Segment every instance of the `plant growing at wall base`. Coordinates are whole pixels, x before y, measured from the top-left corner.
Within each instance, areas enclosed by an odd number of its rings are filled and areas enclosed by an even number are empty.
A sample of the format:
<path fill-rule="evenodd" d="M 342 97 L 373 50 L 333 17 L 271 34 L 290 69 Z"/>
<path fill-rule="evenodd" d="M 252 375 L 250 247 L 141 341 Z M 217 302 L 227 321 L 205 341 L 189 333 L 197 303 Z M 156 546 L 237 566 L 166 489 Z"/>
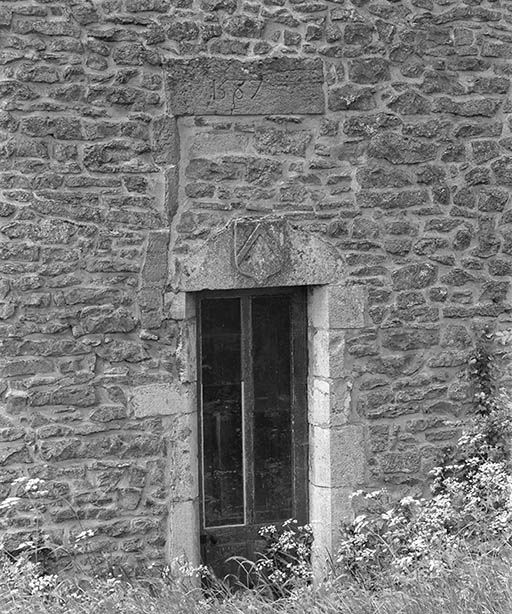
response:
<path fill-rule="evenodd" d="M 259 534 L 265 542 L 265 546 L 255 564 L 255 568 L 259 575 L 264 578 L 275 597 L 281 597 L 287 595 L 295 588 L 308 584 L 312 578 L 311 557 L 313 538 L 312 528 L 309 524 L 301 525 L 294 519 L 288 519 L 279 527 L 269 525 L 260 529 Z"/>
<path fill-rule="evenodd" d="M 475 389 L 475 411 L 467 428 L 458 442 L 453 454 L 432 471 L 431 495 L 429 499 L 407 496 L 390 506 L 387 492 L 357 493 L 365 500 L 368 511 L 342 527 L 342 539 L 337 558 L 337 567 L 346 578 L 370 588 L 385 584 L 404 584 L 421 576 L 431 578 L 450 568 L 461 552 L 486 553 L 497 551 L 512 540 L 512 481 L 509 446 L 512 431 L 509 400 L 496 386 L 494 376 L 493 354 L 490 349 L 493 339 L 485 334 L 470 361 L 468 372 Z"/>
<path fill-rule="evenodd" d="M 49 573 L 54 568 L 56 559 L 55 548 L 48 533 L 43 529 L 40 506 L 41 499 L 49 495 L 45 481 L 38 478 L 21 477 L 14 480 L 11 485 L 16 494 L 5 498 L 0 503 L 0 528 L 8 529 L 13 515 L 19 510 L 30 511 L 34 525 L 28 536 L 14 548 L 6 548 L 3 538 L 0 544 L 0 551 L 8 559 L 14 561 L 21 559 L 25 559 L 36 565 L 41 574 Z"/>
<path fill-rule="evenodd" d="M 0 501 L 0 529 L 5 531 L 0 537 L 0 556 L 7 560 L 14 561 L 25 561 L 35 566 L 31 573 L 37 570 L 40 576 L 51 575 L 57 571 L 72 566 L 77 571 L 82 570 L 78 558 L 78 554 L 84 554 L 89 566 L 87 545 L 96 532 L 92 529 L 85 530 L 76 511 L 68 500 L 54 491 L 51 483 L 39 478 L 30 478 L 25 475 L 14 480 L 11 484 L 11 494 Z M 80 529 L 78 533 L 69 536 L 69 542 L 67 546 L 56 542 L 47 529 L 44 516 L 48 499 L 60 502 L 71 510 Z M 31 523 L 30 530 L 24 531 L 24 540 L 14 544 L 8 544 L 9 529 L 13 527 L 15 516 L 26 515 L 29 511 Z"/>
<path fill-rule="evenodd" d="M 313 537 L 312 529 L 309 524 L 301 525 L 294 519 L 288 519 L 279 526 L 272 524 L 263 527 L 257 532 L 264 542 L 263 550 L 258 553 L 258 558 L 254 561 L 241 557 L 232 557 L 228 559 L 237 563 L 240 567 L 240 577 L 255 590 L 272 599 L 280 598 L 289 595 L 296 589 L 307 586 L 311 582 L 312 576 L 311 560 Z M 235 585 L 240 584 L 237 577 Z"/>

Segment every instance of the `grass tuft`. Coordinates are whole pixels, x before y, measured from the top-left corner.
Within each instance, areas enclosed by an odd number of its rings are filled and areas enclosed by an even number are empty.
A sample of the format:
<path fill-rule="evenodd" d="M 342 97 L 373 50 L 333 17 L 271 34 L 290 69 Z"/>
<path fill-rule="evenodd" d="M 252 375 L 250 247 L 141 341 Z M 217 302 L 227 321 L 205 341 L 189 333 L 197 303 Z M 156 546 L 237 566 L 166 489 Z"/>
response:
<path fill-rule="evenodd" d="M 29 563 L 4 561 L 0 568 L 0 613 L 5 614 L 488 614 L 510 614 L 512 610 L 512 549 L 504 548 L 499 555 L 493 554 L 475 556 L 470 553 L 461 554 L 449 572 L 427 582 L 411 577 L 404 587 L 369 591 L 355 585 L 346 585 L 342 579 L 332 578 L 316 587 L 308 586 L 294 592 L 290 596 L 276 600 L 269 599 L 259 591 L 246 591 L 230 594 L 227 590 L 220 596 L 208 597 L 198 589 L 189 589 L 160 580 L 132 581 L 88 579 L 80 581 L 54 576 L 38 576 L 37 567 Z"/>

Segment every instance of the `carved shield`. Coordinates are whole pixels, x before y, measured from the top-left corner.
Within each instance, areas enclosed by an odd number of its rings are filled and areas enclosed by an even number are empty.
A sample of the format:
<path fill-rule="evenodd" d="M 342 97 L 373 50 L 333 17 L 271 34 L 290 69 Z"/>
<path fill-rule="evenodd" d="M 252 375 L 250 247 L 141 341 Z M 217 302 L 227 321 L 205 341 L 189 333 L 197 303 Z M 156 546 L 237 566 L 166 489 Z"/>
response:
<path fill-rule="evenodd" d="M 237 220 L 234 225 L 234 258 L 236 269 L 242 274 L 252 278 L 260 283 L 281 271 L 286 260 L 285 245 L 285 225 L 283 220 Z"/>

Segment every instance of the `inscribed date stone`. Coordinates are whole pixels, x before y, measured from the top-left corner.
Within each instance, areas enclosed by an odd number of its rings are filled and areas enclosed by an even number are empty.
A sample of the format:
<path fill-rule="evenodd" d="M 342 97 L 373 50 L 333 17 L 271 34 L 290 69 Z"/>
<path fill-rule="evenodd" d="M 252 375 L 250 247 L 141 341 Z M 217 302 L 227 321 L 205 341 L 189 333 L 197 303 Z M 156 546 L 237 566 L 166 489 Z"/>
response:
<path fill-rule="evenodd" d="M 167 62 L 169 99 L 171 111 L 174 115 L 236 115 L 295 114 L 320 114 L 324 112 L 323 75 L 321 60 L 306 60 L 295 58 L 276 58 L 254 61 L 241 61 L 230 59 L 204 58 L 174 59 Z"/>

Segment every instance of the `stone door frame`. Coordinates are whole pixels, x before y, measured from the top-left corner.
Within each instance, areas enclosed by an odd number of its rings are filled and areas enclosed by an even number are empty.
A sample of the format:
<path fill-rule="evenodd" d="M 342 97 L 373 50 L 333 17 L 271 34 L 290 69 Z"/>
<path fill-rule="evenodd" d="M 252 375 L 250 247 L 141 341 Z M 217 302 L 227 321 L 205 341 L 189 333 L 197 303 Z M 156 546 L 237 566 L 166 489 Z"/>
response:
<path fill-rule="evenodd" d="M 345 342 L 347 334 L 365 326 L 366 291 L 363 286 L 332 283 L 319 285 L 311 283 L 304 283 L 308 288 L 308 382 L 309 466 L 309 514 L 314 536 L 314 550 L 313 565 L 316 578 L 323 576 L 330 557 L 336 550 L 340 521 L 352 517 L 351 494 L 366 482 L 366 430 L 364 422 L 355 416 L 350 366 L 346 361 Z M 171 442 L 168 456 L 169 504 L 166 550 L 167 562 L 172 563 L 178 559 L 185 559 L 194 566 L 200 565 L 200 536 L 198 458 L 198 407 L 196 345 L 197 341 L 196 308 L 197 300 L 195 292 L 203 288 L 197 287 L 190 291 L 180 291 L 174 297 L 173 318 L 181 321 L 184 343 L 178 357 L 183 365 L 182 383 L 173 389 L 171 402 L 179 411 L 174 413 L 181 422 L 181 433 L 186 436 L 178 442 Z M 257 284 L 257 288 L 274 287 L 274 284 Z"/>

